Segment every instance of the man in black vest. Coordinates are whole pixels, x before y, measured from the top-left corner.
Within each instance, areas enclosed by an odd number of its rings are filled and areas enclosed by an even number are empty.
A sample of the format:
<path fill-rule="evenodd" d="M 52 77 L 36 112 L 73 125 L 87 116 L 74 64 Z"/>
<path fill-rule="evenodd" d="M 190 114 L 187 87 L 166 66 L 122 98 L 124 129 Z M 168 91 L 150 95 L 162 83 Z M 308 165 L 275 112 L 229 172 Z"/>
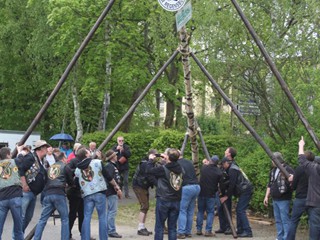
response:
<path fill-rule="evenodd" d="M 56 155 L 57 162 L 51 165 L 48 170 L 48 180 L 44 190 L 44 196 L 41 216 L 38 223 L 35 231 L 34 240 L 41 240 L 42 234 L 46 224 L 53 211 L 56 209 L 59 213 L 61 220 L 61 240 L 70 240 L 69 229 L 69 223 L 67 202 L 65 197 L 66 177 L 65 169 L 67 158 L 64 152 L 61 152 Z"/>

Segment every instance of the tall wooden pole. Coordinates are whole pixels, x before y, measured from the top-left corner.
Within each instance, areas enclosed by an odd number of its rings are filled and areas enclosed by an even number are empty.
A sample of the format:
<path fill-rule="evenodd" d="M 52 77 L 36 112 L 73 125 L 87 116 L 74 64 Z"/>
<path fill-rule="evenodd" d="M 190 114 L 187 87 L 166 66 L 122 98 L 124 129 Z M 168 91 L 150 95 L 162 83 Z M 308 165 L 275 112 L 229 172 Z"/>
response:
<path fill-rule="evenodd" d="M 68 65 L 57 84 L 44 104 L 36 116 L 27 130 L 24 135 L 19 142 L 18 145 L 21 145 L 25 143 L 25 142 L 31 134 L 32 132 L 40 121 L 46 111 L 49 107 L 61 88 L 63 84 L 66 80 L 69 74 L 73 68 L 83 51 L 88 44 L 89 42 L 92 38 L 94 34 L 110 10 L 113 5 L 115 1 L 116 0 L 110 0 L 106 7 L 99 17 L 94 25 L 86 37 L 81 44 L 79 48 Z M 17 152 L 16 147 L 11 155 L 16 156 Z"/>
<path fill-rule="evenodd" d="M 275 64 L 274 63 L 263 45 L 257 34 L 247 18 L 246 17 L 243 12 L 236 0 L 230 0 L 233 4 L 252 37 L 256 43 L 264 57 L 271 70 L 275 76 L 279 83 L 281 87 L 285 93 L 294 109 L 297 113 L 299 117 L 316 146 L 319 151 L 320 151 L 320 144 L 319 140 L 316 135 L 311 126 L 305 117 L 303 113 L 295 100 L 286 83 L 283 79 Z"/>
<path fill-rule="evenodd" d="M 185 93 L 186 97 L 186 106 L 185 104 L 188 126 L 188 133 L 190 140 L 191 144 L 192 160 L 197 174 L 199 174 L 199 152 L 197 140 L 197 132 L 196 125 L 194 117 L 192 92 L 191 75 L 189 56 L 190 52 L 189 43 L 190 36 L 187 33 L 184 26 L 180 31 L 180 51 L 182 56 L 182 60 L 184 73 Z"/>

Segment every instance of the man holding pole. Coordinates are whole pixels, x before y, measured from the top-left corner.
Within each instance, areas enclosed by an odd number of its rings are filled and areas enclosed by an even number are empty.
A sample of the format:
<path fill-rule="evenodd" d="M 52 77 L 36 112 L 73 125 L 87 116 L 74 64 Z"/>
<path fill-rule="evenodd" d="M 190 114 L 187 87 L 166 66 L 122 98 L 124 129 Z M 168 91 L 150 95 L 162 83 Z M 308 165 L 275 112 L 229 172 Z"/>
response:
<path fill-rule="evenodd" d="M 306 172 L 309 177 L 308 191 L 307 194 L 306 204 L 308 208 L 309 224 L 309 240 L 316 240 L 320 239 L 320 164 L 314 162 L 308 161 L 304 152 L 304 148 L 305 142 L 302 136 L 299 142 L 299 150 L 298 154 L 299 154 L 298 160 L 300 165 L 304 167 Z"/>

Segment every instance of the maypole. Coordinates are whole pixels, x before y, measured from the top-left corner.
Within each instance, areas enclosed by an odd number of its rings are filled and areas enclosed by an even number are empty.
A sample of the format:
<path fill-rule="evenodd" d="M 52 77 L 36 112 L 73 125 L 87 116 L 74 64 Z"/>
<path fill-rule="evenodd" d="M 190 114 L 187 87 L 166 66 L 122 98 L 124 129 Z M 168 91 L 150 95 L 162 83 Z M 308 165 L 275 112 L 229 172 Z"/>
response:
<path fill-rule="evenodd" d="M 179 32 L 180 40 L 180 52 L 182 56 L 182 61 L 184 74 L 185 92 L 185 106 L 187 118 L 188 128 L 188 135 L 190 139 L 191 145 L 191 150 L 193 163 L 197 174 L 199 174 L 199 152 L 197 140 L 197 129 L 196 122 L 194 117 L 193 102 L 192 94 L 191 77 L 190 63 L 189 59 L 190 51 L 189 43 L 190 37 L 187 33 L 184 25 Z"/>

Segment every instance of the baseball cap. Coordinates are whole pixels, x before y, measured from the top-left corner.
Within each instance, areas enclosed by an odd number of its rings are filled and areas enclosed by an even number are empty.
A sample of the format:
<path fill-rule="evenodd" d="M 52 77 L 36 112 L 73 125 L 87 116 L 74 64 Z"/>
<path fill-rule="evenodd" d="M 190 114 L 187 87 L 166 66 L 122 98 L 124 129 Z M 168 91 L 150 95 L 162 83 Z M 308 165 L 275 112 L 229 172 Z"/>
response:
<path fill-rule="evenodd" d="M 219 159 L 218 155 L 213 155 L 210 160 L 212 161 L 210 162 L 216 163 L 220 160 Z"/>

